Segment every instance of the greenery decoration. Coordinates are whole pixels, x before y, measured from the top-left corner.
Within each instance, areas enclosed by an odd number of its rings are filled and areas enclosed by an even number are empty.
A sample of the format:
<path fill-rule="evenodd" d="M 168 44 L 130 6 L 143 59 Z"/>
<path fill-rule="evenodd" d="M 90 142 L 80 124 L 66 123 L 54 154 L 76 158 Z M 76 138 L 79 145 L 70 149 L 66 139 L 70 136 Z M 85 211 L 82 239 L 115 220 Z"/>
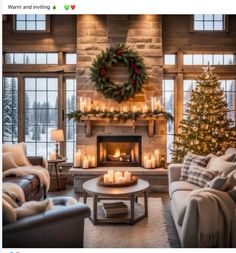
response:
<path fill-rule="evenodd" d="M 108 48 L 96 57 L 91 67 L 91 81 L 95 84 L 97 91 L 104 95 L 105 98 L 109 98 L 114 100 L 120 103 L 128 100 L 133 97 L 137 93 L 141 92 L 143 83 L 147 80 L 147 76 L 143 60 L 134 50 L 127 46 L 123 44 L 119 44 L 115 46 Z M 113 83 L 109 76 L 107 74 L 109 69 L 111 69 L 113 65 L 119 63 L 123 63 L 128 69 L 130 74 L 128 79 L 124 84 L 119 84 Z"/>
<path fill-rule="evenodd" d="M 87 117 L 92 116 L 98 117 L 112 121 L 112 120 L 116 120 L 124 122 L 131 120 L 135 121 L 139 118 L 145 118 L 150 117 L 154 119 L 162 115 L 167 119 L 165 120 L 169 120 L 173 121 L 174 120 L 173 115 L 167 112 L 155 110 L 156 111 L 149 111 L 145 113 L 144 113 L 140 111 L 135 112 L 131 111 L 123 112 L 117 111 L 109 112 L 111 111 L 106 111 L 96 110 L 92 109 L 91 111 L 85 112 L 80 111 L 80 110 L 68 113 L 66 116 L 67 116 L 70 121 L 72 119 L 77 122 L 83 120 L 83 117 Z"/>
<path fill-rule="evenodd" d="M 236 129 L 231 119 L 229 119 L 227 115 L 229 111 L 227 108 L 227 104 L 225 98 L 225 94 L 221 88 L 219 78 L 212 72 L 213 68 L 208 65 L 208 67 L 203 67 L 204 71 L 196 80 L 196 88 L 190 92 L 190 100 L 187 105 L 187 118 L 181 121 L 180 126 L 180 134 L 177 133 L 174 144 L 173 157 L 172 155 L 173 162 L 182 162 L 185 155 L 190 152 L 200 155 L 207 155 L 211 153 L 215 154 L 224 152 L 229 147 L 236 147 Z"/>

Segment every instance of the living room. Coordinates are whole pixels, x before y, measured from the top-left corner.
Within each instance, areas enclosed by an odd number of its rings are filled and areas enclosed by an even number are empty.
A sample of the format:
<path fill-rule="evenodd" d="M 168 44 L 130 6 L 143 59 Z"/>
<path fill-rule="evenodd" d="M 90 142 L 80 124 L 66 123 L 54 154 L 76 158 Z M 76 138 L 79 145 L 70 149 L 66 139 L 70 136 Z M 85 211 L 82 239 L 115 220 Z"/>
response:
<path fill-rule="evenodd" d="M 159 14 L 125 15 L 77 14 L 75 5 L 62 5 L 66 14 L 56 13 L 58 6 L 53 5 L 54 14 L 33 14 L 29 12 L 14 14 L 5 13 L 2 17 L 3 43 L 2 48 L 2 170 L 3 248 L 220 248 L 236 248 L 236 75 L 236 14 Z"/>

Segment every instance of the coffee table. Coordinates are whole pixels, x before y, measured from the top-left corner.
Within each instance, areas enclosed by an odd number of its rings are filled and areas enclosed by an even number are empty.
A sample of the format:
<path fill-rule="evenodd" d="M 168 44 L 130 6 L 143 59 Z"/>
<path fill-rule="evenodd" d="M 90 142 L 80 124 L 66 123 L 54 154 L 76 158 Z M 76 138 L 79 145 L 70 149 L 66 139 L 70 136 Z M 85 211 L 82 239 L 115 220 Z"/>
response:
<path fill-rule="evenodd" d="M 97 178 L 86 181 L 83 185 L 84 203 L 87 203 L 87 199 L 88 195 L 93 197 L 93 210 L 92 214 L 90 218 L 94 225 L 100 224 L 113 223 L 124 223 L 128 224 L 133 225 L 142 219 L 148 216 L 148 196 L 149 184 L 146 180 L 138 179 L 137 184 L 129 186 L 123 187 L 107 187 L 101 186 L 97 184 Z M 130 203 L 128 209 L 129 210 L 128 214 L 125 214 L 110 218 L 106 217 L 101 205 L 99 207 L 98 203 L 102 200 L 125 200 Z M 138 198 L 140 195 L 144 195 L 144 204 L 138 203 Z"/>

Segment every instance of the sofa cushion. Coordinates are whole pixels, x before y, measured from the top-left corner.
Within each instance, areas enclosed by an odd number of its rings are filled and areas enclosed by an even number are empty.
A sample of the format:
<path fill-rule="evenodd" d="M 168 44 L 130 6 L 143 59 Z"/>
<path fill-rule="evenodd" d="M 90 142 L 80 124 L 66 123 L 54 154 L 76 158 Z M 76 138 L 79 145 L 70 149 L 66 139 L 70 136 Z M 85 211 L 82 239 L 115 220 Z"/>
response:
<path fill-rule="evenodd" d="M 201 187 L 205 187 L 207 183 L 215 177 L 218 173 L 218 171 L 214 171 L 208 170 L 199 166 L 194 165 L 190 165 L 189 174 L 188 172 L 188 177 L 187 181 L 190 183 L 197 185 Z"/>
<path fill-rule="evenodd" d="M 17 218 L 16 213 L 13 207 L 4 199 L 2 199 L 2 209 L 3 221 L 3 225 L 9 224 L 15 222 Z"/>
<path fill-rule="evenodd" d="M 207 187 L 218 190 L 223 191 L 226 189 L 229 183 L 229 179 L 228 177 L 218 176 L 217 176 L 207 183 L 206 187 Z"/>
<path fill-rule="evenodd" d="M 15 162 L 11 153 L 9 152 L 5 152 L 7 153 L 3 153 L 2 156 L 2 167 L 3 171 L 13 168 L 17 168 L 17 166 Z"/>
<path fill-rule="evenodd" d="M 226 155 L 231 154 L 235 154 L 236 157 L 236 148 L 228 148 L 225 153 Z"/>
<path fill-rule="evenodd" d="M 189 196 L 191 193 L 191 191 L 176 191 L 175 193 L 174 191 L 172 198 L 172 202 L 175 208 L 176 213 L 175 217 L 177 218 L 177 222 L 179 226 L 182 226 L 184 218 L 187 205 L 187 201 Z"/>
<path fill-rule="evenodd" d="M 186 181 L 174 181 L 176 182 L 172 182 L 169 187 L 169 193 L 171 200 L 172 198 L 172 196 L 174 192 L 179 191 L 191 191 L 197 189 L 201 188 L 200 187 L 196 185 L 190 183 Z"/>
<path fill-rule="evenodd" d="M 213 163 L 217 161 L 219 162 L 224 161 L 233 162 L 235 160 L 236 154 L 234 153 L 230 153 L 220 156 L 219 157 L 213 154 L 209 154 L 208 157 L 212 157 L 211 158 L 206 168 L 209 169 L 212 165 Z"/>
<path fill-rule="evenodd" d="M 189 172 L 190 165 L 197 165 L 202 167 L 206 167 L 211 158 L 209 157 L 201 156 L 189 153 L 184 157 L 184 159 L 183 166 L 181 170 L 181 175 L 180 180 L 183 181 L 187 180 L 188 176 L 188 172 Z"/>
<path fill-rule="evenodd" d="M 225 176 L 229 175 L 233 170 L 236 170 L 236 163 L 225 161 L 220 159 L 216 159 L 218 160 L 215 160 L 209 168 L 209 170 L 216 171 L 218 171 L 220 175 Z"/>
<path fill-rule="evenodd" d="M 4 153 L 9 152 L 11 153 L 15 163 L 16 163 L 17 166 L 24 166 L 31 165 L 27 158 L 26 157 L 25 152 L 26 154 L 26 147 L 25 143 L 21 142 L 23 143 L 13 144 L 3 144 L 2 147 L 2 152 Z"/>

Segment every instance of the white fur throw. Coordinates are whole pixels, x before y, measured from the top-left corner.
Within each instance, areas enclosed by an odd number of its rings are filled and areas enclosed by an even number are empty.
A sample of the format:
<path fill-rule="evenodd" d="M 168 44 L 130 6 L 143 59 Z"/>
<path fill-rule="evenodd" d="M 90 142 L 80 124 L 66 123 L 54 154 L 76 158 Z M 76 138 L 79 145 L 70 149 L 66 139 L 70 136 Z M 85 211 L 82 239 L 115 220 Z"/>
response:
<path fill-rule="evenodd" d="M 3 172 L 3 178 L 9 176 L 24 176 L 32 174 L 38 177 L 40 182 L 40 185 L 46 187 L 46 191 L 50 190 L 49 189 L 50 183 L 50 177 L 48 172 L 49 171 L 40 166 L 23 166 L 25 167 L 20 167 L 7 170 Z"/>
<path fill-rule="evenodd" d="M 16 202 L 21 202 L 21 203 L 25 202 L 25 196 L 23 191 L 21 187 L 14 183 L 9 182 L 4 182 L 2 185 L 2 189 L 4 194 L 5 193 L 9 196 Z"/>
<path fill-rule="evenodd" d="M 25 203 L 20 206 L 22 207 L 15 208 L 16 213 L 17 217 L 17 219 L 19 219 L 37 214 L 42 213 L 49 210 L 53 209 L 53 204 L 52 200 L 48 199 L 41 201 L 33 201 L 25 202 Z"/>

